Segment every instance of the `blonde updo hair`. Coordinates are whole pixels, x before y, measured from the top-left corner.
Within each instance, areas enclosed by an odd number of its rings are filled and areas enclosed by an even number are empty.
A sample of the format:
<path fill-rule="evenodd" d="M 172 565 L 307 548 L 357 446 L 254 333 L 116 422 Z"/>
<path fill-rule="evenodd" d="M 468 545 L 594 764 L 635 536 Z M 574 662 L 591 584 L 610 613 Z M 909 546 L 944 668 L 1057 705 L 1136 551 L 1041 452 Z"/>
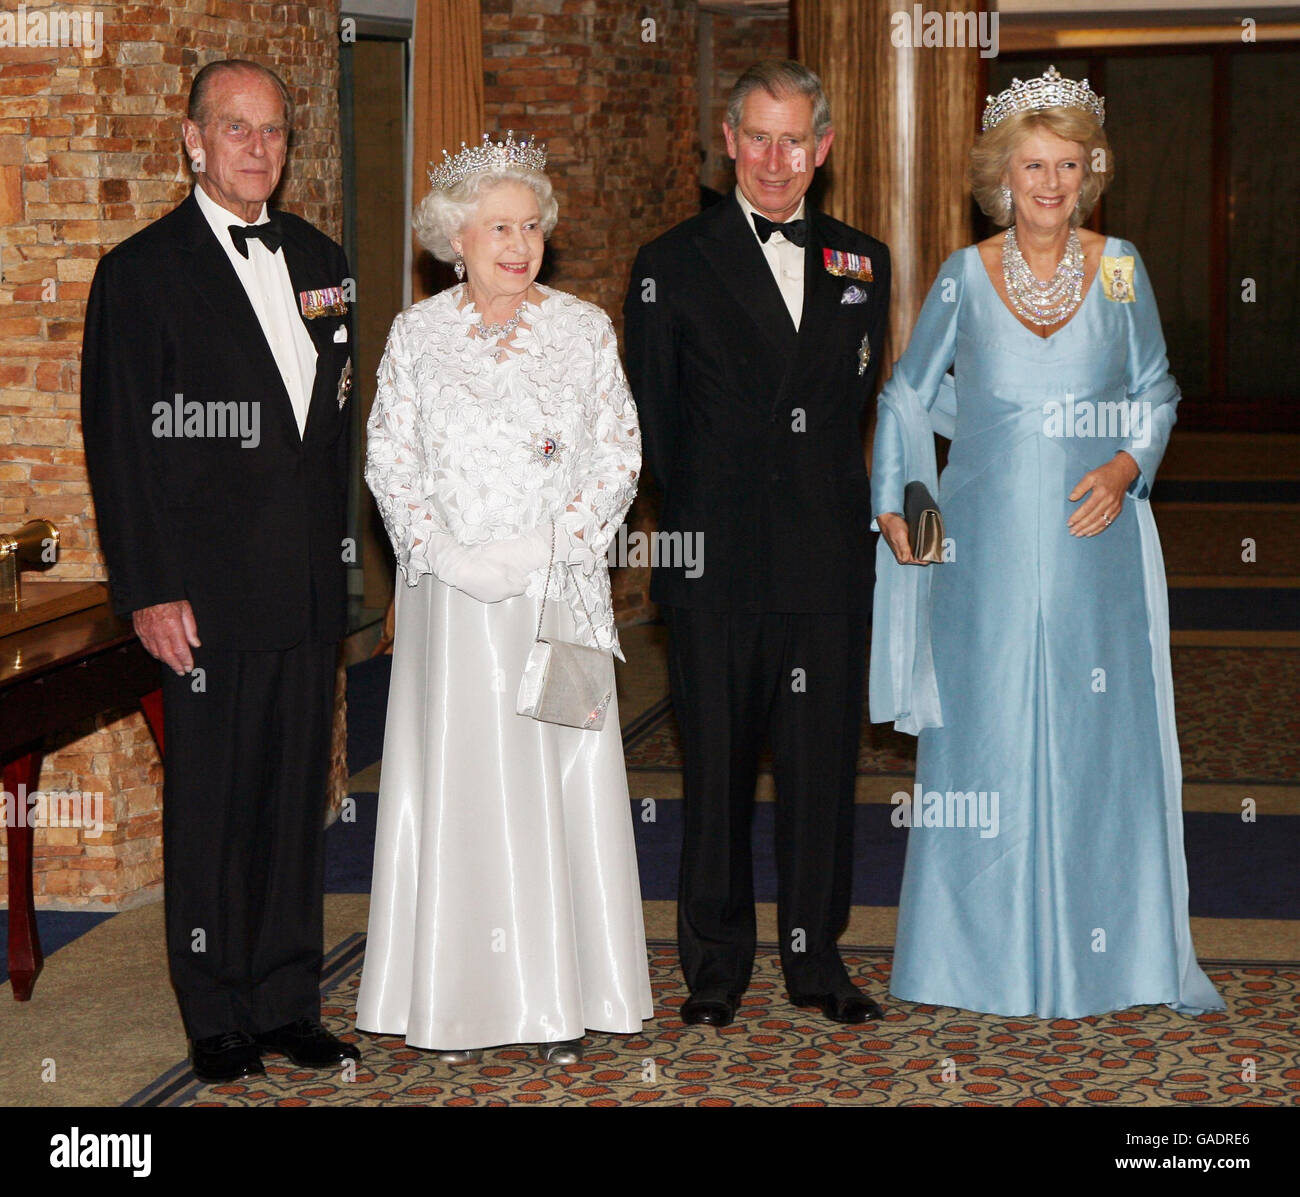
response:
<path fill-rule="evenodd" d="M 450 243 L 451 238 L 460 236 L 484 195 L 503 183 L 520 182 L 530 187 L 538 198 L 543 236 L 549 237 L 558 220 L 558 205 L 549 177 L 543 172 L 515 165 L 473 173 L 449 190 L 434 189 L 420 202 L 413 219 L 413 229 L 421 245 L 440 261 L 452 263 L 457 256 Z"/>
<path fill-rule="evenodd" d="M 1016 148 L 1024 138 L 1039 130 L 1045 130 L 1064 140 L 1083 145 L 1082 164 L 1084 176 L 1077 203 L 1070 217 L 1070 224 L 1077 227 L 1086 220 L 1114 175 L 1113 154 L 1101 125 L 1093 113 L 1074 107 L 1057 107 L 1016 113 L 979 136 L 970 153 L 969 179 L 974 197 L 983 212 L 998 225 L 1006 227 L 1014 222 L 1014 200 L 1009 205 L 1002 195 L 1003 179 Z M 1097 160 L 1104 164 L 1105 170 L 1093 169 Z"/>

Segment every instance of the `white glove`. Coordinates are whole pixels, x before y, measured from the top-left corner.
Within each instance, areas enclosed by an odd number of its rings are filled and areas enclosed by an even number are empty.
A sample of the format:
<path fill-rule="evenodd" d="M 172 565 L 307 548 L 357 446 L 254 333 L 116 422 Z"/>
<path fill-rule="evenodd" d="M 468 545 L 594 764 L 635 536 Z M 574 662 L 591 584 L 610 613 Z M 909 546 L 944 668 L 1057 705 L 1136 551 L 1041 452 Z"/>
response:
<path fill-rule="evenodd" d="M 461 555 L 453 559 L 450 569 L 449 584 L 483 603 L 494 603 L 523 594 L 525 586 L 522 580 L 509 570 L 483 556 L 476 545 L 460 549 Z"/>
<path fill-rule="evenodd" d="M 451 534 L 435 531 L 425 533 L 423 537 L 425 552 L 431 571 L 440 581 L 447 582 L 445 574 L 449 564 L 458 553 L 461 547 Z"/>
<path fill-rule="evenodd" d="M 430 539 L 428 556 L 435 576 L 448 585 L 458 589 L 481 602 L 494 603 L 524 593 L 524 580 L 482 552 L 488 546 L 462 546 L 449 534 L 435 533 Z"/>
<path fill-rule="evenodd" d="M 519 536 L 489 542 L 479 547 L 484 560 L 500 566 L 517 579 L 522 591 L 530 574 L 537 570 L 546 568 L 551 559 L 551 524 L 548 522 Z M 563 550 L 567 548 L 567 535 L 557 527 L 556 532 L 555 556 L 557 561 L 564 561 Z"/>

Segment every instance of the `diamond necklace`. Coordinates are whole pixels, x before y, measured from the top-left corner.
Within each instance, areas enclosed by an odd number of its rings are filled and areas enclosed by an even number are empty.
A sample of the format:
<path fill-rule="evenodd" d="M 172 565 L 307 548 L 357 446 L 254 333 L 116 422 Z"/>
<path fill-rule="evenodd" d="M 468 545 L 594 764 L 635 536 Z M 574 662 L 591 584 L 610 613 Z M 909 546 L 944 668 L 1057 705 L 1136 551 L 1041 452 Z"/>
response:
<path fill-rule="evenodd" d="M 1050 279 L 1042 282 L 1034 275 L 1019 248 L 1013 224 L 1006 229 L 1002 250 L 1002 270 L 1007 293 L 1014 309 L 1022 318 L 1038 326 L 1049 326 L 1067 319 L 1081 302 L 1084 273 L 1084 256 L 1076 230 L 1070 231 L 1065 250 Z"/>
<path fill-rule="evenodd" d="M 489 324 L 485 322 L 484 317 L 480 314 L 478 322 L 471 327 L 475 335 L 483 339 L 492 340 L 498 340 L 509 336 L 518 326 L 522 318 L 522 311 L 527 301 L 526 296 L 515 309 L 511 318 L 503 323 L 495 324 Z M 474 302 L 466 287 L 465 292 L 466 298 L 470 303 Z"/>

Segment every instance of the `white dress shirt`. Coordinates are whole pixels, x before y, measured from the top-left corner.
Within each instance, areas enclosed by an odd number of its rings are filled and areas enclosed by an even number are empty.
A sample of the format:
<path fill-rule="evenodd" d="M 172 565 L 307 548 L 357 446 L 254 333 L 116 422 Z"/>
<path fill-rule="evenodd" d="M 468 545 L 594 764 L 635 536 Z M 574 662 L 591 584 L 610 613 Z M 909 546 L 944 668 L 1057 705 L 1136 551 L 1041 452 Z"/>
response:
<path fill-rule="evenodd" d="M 305 429 L 316 372 L 317 351 L 303 323 L 282 248 L 272 252 L 262 241 L 250 238 L 247 243 L 249 256 L 245 258 L 235 246 L 229 231 L 229 225 L 245 225 L 243 220 L 217 203 L 199 186 L 195 186 L 195 195 L 200 208 L 231 262 L 249 299 L 273 355 L 292 404 L 300 435 Z M 266 223 L 269 219 L 265 203 L 255 224 Z"/>
<path fill-rule="evenodd" d="M 756 210 L 736 185 L 735 195 L 744 213 L 746 222 L 757 240 L 789 311 L 796 330 L 800 327 L 803 300 L 805 248 L 788 241 L 780 231 L 774 231 L 766 244 L 759 238 L 752 217 Z M 805 201 L 801 199 L 799 207 L 789 220 L 802 219 L 805 215 Z"/>

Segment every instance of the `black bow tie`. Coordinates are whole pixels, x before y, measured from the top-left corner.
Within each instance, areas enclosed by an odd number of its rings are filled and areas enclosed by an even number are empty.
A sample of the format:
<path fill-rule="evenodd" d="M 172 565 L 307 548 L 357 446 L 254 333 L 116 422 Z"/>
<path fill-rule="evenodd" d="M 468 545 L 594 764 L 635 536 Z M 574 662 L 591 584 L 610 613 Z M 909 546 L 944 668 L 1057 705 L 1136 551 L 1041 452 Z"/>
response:
<path fill-rule="evenodd" d="M 802 218 L 784 223 L 773 222 L 754 211 L 752 215 L 753 222 L 761 242 L 766 243 L 774 231 L 780 231 L 785 239 L 798 246 L 805 246 L 807 239 L 807 220 Z"/>
<path fill-rule="evenodd" d="M 280 223 L 274 215 L 265 222 L 254 225 L 229 225 L 228 229 L 234 246 L 243 257 L 248 258 L 248 239 L 260 239 L 272 253 L 278 251 L 282 242 L 282 233 Z"/>

